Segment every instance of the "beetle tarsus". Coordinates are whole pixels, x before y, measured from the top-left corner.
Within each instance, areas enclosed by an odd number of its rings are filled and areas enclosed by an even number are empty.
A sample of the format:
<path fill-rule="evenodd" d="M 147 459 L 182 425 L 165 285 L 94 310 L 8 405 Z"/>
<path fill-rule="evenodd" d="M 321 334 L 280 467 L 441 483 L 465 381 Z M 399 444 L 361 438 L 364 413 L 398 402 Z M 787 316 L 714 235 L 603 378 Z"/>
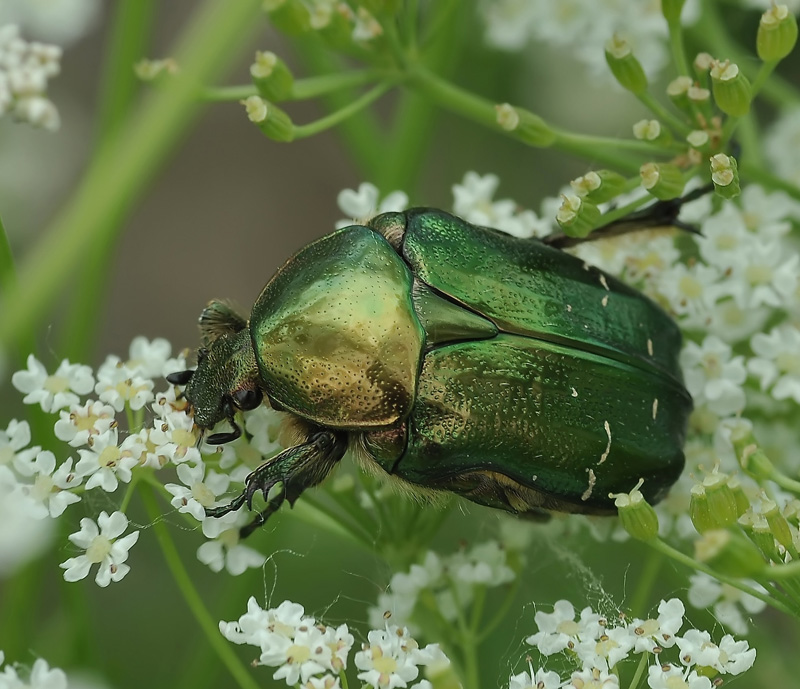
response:
<path fill-rule="evenodd" d="M 234 430 L 229 433 L 217 433 L 213 434 L 207 438 L 206 443 L 210 445 L 216 445 L 223 444 L 234 441 L 241 436 L 241 428 L 236 423 L 233 418 L 228 418 L 229 422 Z"/>
<path fill-rule="evenodd" d="M 183 370 L 185 371 L 175 372 L 167 375 L 166 379 L 170 384 L 175 385 L 186 385 L 189 381 L 194 373 L 194 370 Z"/>
<path fill-rule="evenodd" d="M 347 446 L 347 434 L 318 430 L 309 434 L 306 442 L 285 450 L 258 467 L 246 478 L 244 491 L 227 506 L 214 508 L 205 510 L 207 515 L 217 517 L 239 509 L 243 504 L 252 509 L 253 496 L 260 491 L 268 504 L 251 523 L 240 529 L 240 536 L 245 537 L 254 531 L 259 526 L 287 500 L 292 505 L 304 490 L 321 483 L 345 453 Z M 278 491 L 272 491 L 278 485 Z"/>

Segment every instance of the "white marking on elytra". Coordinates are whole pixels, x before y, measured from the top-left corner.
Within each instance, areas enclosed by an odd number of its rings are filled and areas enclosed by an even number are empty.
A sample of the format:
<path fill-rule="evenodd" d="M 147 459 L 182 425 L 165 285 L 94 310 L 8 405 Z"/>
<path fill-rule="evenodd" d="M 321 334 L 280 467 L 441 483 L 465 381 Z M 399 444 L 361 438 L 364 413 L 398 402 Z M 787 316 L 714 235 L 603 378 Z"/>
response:
<path fill-rule="evenodd" d="M 652 418 L 655 422 L 656 418 L 658 409 L 658 398 L 653 399 L 652 412 Z"/>
<path fill-rule="evenodd" d="M 584 501 L 588 500 L 591 496 L 594 487 L 596 483 L 596 477 L 592 469 L 588 469 L 588 484 L 587 488 L 581 496 L 581 500 Z"/>
<path fill-rule="evenodd" d="M 578 393 L 575 387 L 572 387 L 571 389 L 572 393 L 572 397 L 576 398 L 578 397 Z"/>
<path fill-rule="evenodd" d="M 601 301 L 603 307 L 607 307 L 609 299 L 609 295 L 605 295 Z"/>
<path fill-rule="evenodd" d="M 602 464 L 608 457 L 610 452 L 611 446 L 611 431 L 609 422 L 605 420 L 604 425 L 608 440 L 607 446 L 600 459 L 598 464 Z"/>
<path fill-rule="evenodd" d="M 649 356 L 653 357 L 654 351 L 653 343 L 652 339 L 648 338 L 647 341 L 647 349 Z"/>
<path fill-rule="evenodd" d="M 610 291 L 610 288 L 607 282 L 605 275 L 601 273 L 599 276 L 599 280 L 601 284 L 605 289 L 606 291 Z"/>

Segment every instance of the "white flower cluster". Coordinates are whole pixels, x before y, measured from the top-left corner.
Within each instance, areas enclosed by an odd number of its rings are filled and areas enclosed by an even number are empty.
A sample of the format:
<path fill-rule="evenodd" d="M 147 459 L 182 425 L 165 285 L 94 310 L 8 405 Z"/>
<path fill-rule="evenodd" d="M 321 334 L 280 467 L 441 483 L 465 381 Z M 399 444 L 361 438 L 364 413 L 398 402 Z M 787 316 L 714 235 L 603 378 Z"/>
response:
<path fill-rule="evenodd" d="M 562 0 L 556 3 L 524 0 L 483 0 L 480 10 L 486 26 L 485 39 L 490 46 L 510 51 L 520 50 L 532 40 L 568 50 L 595 73 L 611 76 L 603 59 L 605 42 L 616 33 L 624 35 L 646 72 L 652 75 L 666 64 L 668 56 L 666 23 L 660 10 L 660 3 L 642 2 L 638 0 Z M 681 17 L 685 23 L 692 23 L 698 15 L 697 2 L 688 2 Z"/>
<path fill-rule="evenodd" d="M 513 581 L 517 576 L 508 563 L 508 552 L 496 541 L 491 540 L 443 557 L 432 551 L 427 552 L 421 564 L 412 565 L 409 571 L 395 573 L 392 577 L 387 591 L 380 595 L 376 605 L 370 609 L 370 624 L 377 628 L 388 612 L 397 623 L 409 624 L 418 599 L 425 592 L 434 597 L 438 611 L 448 621 L 455 621 L 463 609 L 471 604 L 479 587 L 489 588 L 502 586 Z"/>
<path fill-rule="evenodd" d="M 660 602 L 656 619 L 621 619 L 615 623 L 586 606 L 577 618 L 573 605 L 565 600 L 557 601 L 552 613 L 536 612 L 535 619 L 539 631 L 525 640 L 544 656 L 565 653 L 579 666 L 565 681 L 556 673 L 538 669 L 510 677 L 509 689 L 521 689 L 525 687 L 541 687 L 549 689 L 592 687 L 599 689 L 617 689 L 620 685 L 619 664 L 634 654 L 649 654 L 654 657 L 648 671 L 648 686 L 652 689 L 711 689 L 718 684 L 712 678 L 724 674 L 739 675 L 752 667 L 757 653 L 744 641 L 737 641 L 727 634 L 716 645 L 707 631 L 691 629 L 679 634 L 684 622 L 684 605 L 678 598 Z M 674 662 L 667 662 L 670 648 L 677 656 Z"/>
<path fill-rule="evenodd" d="M 0 26 L 0 116 L 10 112 L 17 119 L 50 130 L 56 130 L 60 124 L 58 112 L 55 106 L 46 96 L 47 83 L 50 78 L 58 74 L 60 70 L 61 49 L 56 46 L 22 40 L 17 25 Z"/>
<path fill-rule="evenodd" d="M 249 471 L 278 449 L 278 414 L 263 406 L 246 416 L 247 436 L 221 450 L 198 444 L 199 432 L 186 412 L 186 404 L 164 380 L 164 375 L 187 368 L 184 356 L 172 357 L 170 345 L 165 339 L 134 338 L 126 361 L 111 355 L 96 371 L 64 360 L 51 375 L 35 357 L 29 356 L 27 369 L 13 374 L 11 383 L 26 396 L 22 400 L 58 417 L 54 424 L 54 434 L 74 456 L 58 459 L 54 453 L 31 444 L 31 431 L 27 422 L 14 420 L 0 434 L 0 494 L 6 503 L 14 500 L 15 510 L 34 520 L 60 517 L 69 505 L 79 502 L 86 491 L 96 489 L 111 493 L 131 482 L 134 472 L 145 466 L 158 470 L 166 466 L 176 467 L 180 484 L 166 484 L 173 507 L 201 523 L 203 533 L 209 540 L 198 548 L 198 558 L 216 572 L 225 569 L 234 575 L 264 563 L 264 556 L 239 542 L 238 529 L 248 517 L 245 511 L 231 513 L 220 519 L 206 518 L 204 509 L 222 504 L 217 498 L 234 481 L 242 482 Z M 124 562 L 138 537 L 138 531 L 123 537 L 129 522 L 122 512 L 102 513 L 97 520 L 82 518 L 80 530 L 68 538 L 85 552 L 62 563 L 65 579 L 72 582 L 87 576 L 93 564 L 99 565 L 95 581 L 102 586 L 121 580 L 130 569 Z M 203 454 L 225 473 L 206 468 Z M 123 433 L 120 426 L 126 419 L 136 427 Z M 163 385 L 167 390 L 156 393 L 156 385 Z M 0 538 L 0 550 L 7 540 Z"/>
<path fill-rule="evenodd" d="M 289 686 L 301 685 L 304 689 L 340 689 L 339 675 L 346 670 L 354 639 L 346 624 L 331 628 L 306 615 L 302 606 L 286 600 L 276 608 L 262 609 L 252 596 L 247 603 L 247 612 L 235 622 L 220 622 L 220 631 L 231 643 L 255 645 L 261 652 L 257 664 L 278 668 L 273 675 L 274 680 L 284 679 Z M 421 649 L 405 628 L 387 625 L 382 629 L 369 631 L 368 640 L 355 655 L 353 661 L 360 672 L 357 677 L 366 685 L 379 689 L 405 687 L 418 678 L 420 666 L 445 665 L 450 662 L 435 643 Z M 431 685 L 426 679 L 411 685 L 411 689 L 430 689 Z"/>
<path fill-rule="evenodd" d="M 47 662 L 42 658 L 37 658 L 28 672 L 21 672 L 19 667 L 8 664 L 0 671 L 0 689 L 67 689 L 67 677 L 63 670 L 56 668 L 50 668 Z M 5 663 L 4 652 L 0 649 L 0 667 Z"/>

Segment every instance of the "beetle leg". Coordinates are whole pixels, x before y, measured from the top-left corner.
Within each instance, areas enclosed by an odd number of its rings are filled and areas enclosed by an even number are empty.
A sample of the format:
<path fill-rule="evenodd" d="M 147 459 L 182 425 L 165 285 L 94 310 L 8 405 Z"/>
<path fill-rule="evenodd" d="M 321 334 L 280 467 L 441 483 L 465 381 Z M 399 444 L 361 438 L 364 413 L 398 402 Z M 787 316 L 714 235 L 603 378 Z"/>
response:
<path fill-rule="evenodd" d="M 674 227 L 695 234 L 700 234 L 698 228 L 694 226 L 679 220 L 678 216 L 682 207 L 687 203 L 695 200 L 714 190 L 713 183 L 694 190 L 678 198 L 658 201 L 642 209 L 594 230 L 587 237 L 572 237 L 562 234 L 554 234 L 542 239 L 543 243 L 561 249 L 573 247 L 583 243 L 620 236 L 626 234 L 659 227 Z"/>
<path fill-rule="evenodd" d="M 234 430 L 229 433 L 217 433 L 213 434 L 206 439 L 207 444 L 214 445 L 224 444 L 238 439 L 241 435 L 241 428 L 236 423 L 232 416 L 228 418 L 228 420 Z"/>
<path fill-rule="evenodd" d="M 245 538 L 259 526 L 287 500 L 291 506 L 304 490 L 321 483 L 342 457 L 347 449 L 347 435 L 326 431 L 318 431 L 309 434 L 306 442 L 285 450 L 258 467 L 246 478 L 244 492 L 229 505 L 205 510 L 208 516 L 218 517 L 239 509 L 244 503 L 251 509 L 254 495 L 260 491 L 267 502 L 266 506 L 251 523 L 240 529 L 240 536 Z"/>

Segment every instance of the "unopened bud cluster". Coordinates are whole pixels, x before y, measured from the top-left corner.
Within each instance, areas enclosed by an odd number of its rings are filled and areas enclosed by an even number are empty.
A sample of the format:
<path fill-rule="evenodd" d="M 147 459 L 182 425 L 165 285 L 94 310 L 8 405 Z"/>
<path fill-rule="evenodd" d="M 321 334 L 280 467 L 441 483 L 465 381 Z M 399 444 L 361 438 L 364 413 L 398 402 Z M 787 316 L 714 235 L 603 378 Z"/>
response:
<path fill-rule="evenodd" d="M 16 119 L 50 130 L 57 130 L 61 121 L 55 105 L 45 96 L 49 79 L 60 72 L 61 49 L 56 46 L 24 41 L 20 36 L 18 27 L 14 25 L 0 26 L 0 116 L 9 113 Z"/>

